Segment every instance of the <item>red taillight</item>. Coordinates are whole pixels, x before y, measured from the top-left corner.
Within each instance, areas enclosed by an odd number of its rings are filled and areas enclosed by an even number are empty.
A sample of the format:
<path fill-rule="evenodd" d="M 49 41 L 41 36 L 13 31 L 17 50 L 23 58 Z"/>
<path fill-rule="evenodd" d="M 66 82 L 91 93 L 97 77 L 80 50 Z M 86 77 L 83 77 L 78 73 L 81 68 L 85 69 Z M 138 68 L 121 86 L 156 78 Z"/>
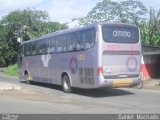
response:
<path fill-rule="evenodd" d="M 103 68 L 102 67 L 98 67 L 98 75 L 102 75 L 103 73 Z"/>

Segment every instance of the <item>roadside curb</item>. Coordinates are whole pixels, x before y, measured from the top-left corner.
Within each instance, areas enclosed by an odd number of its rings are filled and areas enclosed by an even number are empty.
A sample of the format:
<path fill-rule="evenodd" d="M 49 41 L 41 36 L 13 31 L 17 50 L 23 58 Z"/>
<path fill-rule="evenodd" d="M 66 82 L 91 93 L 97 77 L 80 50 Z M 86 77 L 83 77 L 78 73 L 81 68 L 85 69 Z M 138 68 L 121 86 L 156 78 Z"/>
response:
<path fill-rule="evenodd" d="M 146 86 L 155 86 L 160 84 L 160 80 L 150 80 L 148 81 L 143 81 L 143 85 Z"/>
<path fill-rule="evenodd" d="M 21 90 L 22 88 L 20 85 L 12 84 L 4 82 L 0 82 L 0 91 L 4 91 L 15 90 Z"/>

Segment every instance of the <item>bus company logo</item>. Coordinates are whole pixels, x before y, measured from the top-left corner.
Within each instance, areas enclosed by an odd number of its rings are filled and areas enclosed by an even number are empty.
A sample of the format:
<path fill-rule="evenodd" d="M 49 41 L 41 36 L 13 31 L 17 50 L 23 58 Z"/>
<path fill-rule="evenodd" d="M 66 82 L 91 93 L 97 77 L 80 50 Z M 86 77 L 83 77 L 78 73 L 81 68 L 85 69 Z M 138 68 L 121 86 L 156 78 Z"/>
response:
<path fill-rule="evenodd" d="M 118 31 L 117 28 L 114 32 L 113 30 L 113 36 L 116 37 L 126 37 L 130 38 L 131 37 L 131 33 L 126 31 Z"/>
<path fill-rule="evenodd" d="M 138 61 L 134 56 L 130 56 L 127 60 L 126 65 L 129 71 L 132 72 L 136 71 L 138 67 Z"/>
<path fill-rule="evenodd" d="M 70 61 L 70 65 L 71 73 L 74 74 L 76 73 L 78 68 L 78 64 L 76 58 L 74 57 L 72 57 Z"/>
<path fill-rule="evenodd" d="M 43 55 L 42 54 L 41 59 L 43 63 L 43 65 L 44 67 L 48 67 L 50 59 L 51 59 L 51 55 L 49 54 L 47 55 Z"/>

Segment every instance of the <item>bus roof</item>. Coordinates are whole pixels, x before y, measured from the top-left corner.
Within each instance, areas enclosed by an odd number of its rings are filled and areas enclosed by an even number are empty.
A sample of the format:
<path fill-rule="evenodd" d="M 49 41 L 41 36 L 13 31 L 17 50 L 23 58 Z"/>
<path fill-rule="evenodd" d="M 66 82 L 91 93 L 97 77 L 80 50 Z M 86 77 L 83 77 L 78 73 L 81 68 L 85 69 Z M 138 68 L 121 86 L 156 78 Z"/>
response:
<path fill-rule="evenodd" d="M 132 24 L 120 23 L 115 23 L 101 22 L 97 22 L 86 26 L 73 28 L 66 29 L 58 31 L 43 35 L 37 38 L 22 42 L 21 44 L 23 44 L 35 41 L 44 39 L 60 35 L 66 34 L 72 32 L 79 31 L 77 30 L 82 30 L 94 27 L 98 27 L 100 25 L 117 25 L 121 26 L 125 25 L 134 27 L 138 27 Z"/>

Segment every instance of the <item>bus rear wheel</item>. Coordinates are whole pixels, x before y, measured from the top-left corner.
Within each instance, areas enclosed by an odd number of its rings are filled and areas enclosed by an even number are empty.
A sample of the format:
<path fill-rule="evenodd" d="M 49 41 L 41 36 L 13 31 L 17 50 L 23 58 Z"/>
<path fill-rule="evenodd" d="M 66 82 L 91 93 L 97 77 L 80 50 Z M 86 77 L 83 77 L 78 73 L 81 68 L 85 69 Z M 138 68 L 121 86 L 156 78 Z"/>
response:
<path fill-rule="evenodd" d="M 135 87 L 138 89 L 142 89 L 143 87 L 143 81 L 141 80 L 140 84 Z"/>
<path fill-rule="evenodd" d="M 62 83 L 63 91 L 66 93 L 71 93 L 72 89 L 71 90 L 70 80 L 68 76 L 69 75 L 64 75 L 62 78 Z"/>

